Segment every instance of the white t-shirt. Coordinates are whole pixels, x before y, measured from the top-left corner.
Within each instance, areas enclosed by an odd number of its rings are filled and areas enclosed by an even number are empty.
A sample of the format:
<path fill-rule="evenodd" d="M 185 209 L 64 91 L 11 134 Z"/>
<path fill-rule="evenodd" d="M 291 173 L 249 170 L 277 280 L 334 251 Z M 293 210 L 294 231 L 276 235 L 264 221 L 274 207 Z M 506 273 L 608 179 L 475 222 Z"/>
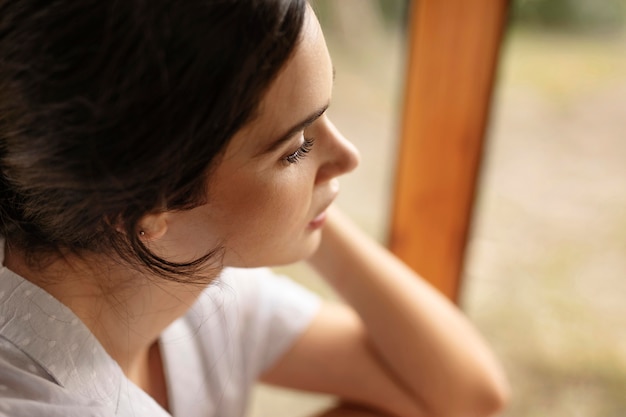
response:
<path fill-rule="evenodd" d="M 209 287 L 186 315 L 176 321 L 164 331 L 160 340 L 172 417 L 240 417 L 244 415 L 250 390 L 261 372 L 273 364 L 306 328 L 318 310 L 320 302 L 318 298 L 288 279 L 276 276 L 267 269 L 226 269 L 214 284 Z M 121 416 L 164 417 L 171 416 L 146 394 L 126 378 L 119 367 L 85 326 L 69 309 L 43 290 L 2 266 L 0 270 L 0 417 L 88 417 Z M 4 256 L 4 242 L 0 241 L 0 264 Z"/>

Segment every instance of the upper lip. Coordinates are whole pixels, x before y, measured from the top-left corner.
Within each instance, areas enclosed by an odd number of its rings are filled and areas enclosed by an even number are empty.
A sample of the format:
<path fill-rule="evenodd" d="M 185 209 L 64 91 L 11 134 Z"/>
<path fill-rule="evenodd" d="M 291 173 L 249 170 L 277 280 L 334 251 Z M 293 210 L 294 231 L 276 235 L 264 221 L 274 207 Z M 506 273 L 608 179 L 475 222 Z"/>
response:
<path fill-rule="evenodd" d="M 338 190 L 333 190 L 332 194 L 327 203 L 322 206 L 323 208 L 316 213 L 312 220 L 316 219 L 327 210 L 334 201 L 336 198 L 338 194 Z"/>

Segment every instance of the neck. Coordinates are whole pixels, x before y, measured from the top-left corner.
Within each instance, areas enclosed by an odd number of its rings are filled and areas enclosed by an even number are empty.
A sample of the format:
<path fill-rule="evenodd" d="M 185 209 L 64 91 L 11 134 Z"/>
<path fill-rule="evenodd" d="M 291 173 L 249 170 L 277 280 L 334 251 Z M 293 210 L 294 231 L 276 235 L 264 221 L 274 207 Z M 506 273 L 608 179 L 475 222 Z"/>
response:
<path fill-rule="evenodd" d="M 7 245 L 4 264 L 8 268 L 42 288 L 68 307 L 81 319 L 130 379 L 136 382 L 145 374 L 145 369 L 154 359 L 154 352 L 151 352 L 163 330 L 175 320 L 186 313 L 205 286 L 172 282 L 159 277 L 149 276 L 122 264 L 97 255 L 76 257 L 71 255 L 56 259 L 40 268 L 34 268 L 26 262 L 22 252 Z"/>

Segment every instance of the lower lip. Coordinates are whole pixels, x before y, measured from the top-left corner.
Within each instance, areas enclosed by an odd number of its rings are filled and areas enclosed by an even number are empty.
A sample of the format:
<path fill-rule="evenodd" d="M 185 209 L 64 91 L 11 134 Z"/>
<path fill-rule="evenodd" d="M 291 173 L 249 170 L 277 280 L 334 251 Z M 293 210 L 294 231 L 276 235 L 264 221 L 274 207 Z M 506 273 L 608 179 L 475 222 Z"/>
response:
<path fill-rule="evenodd" d="M 308 228 L 311 229 L 317 229 L 321 228 L 324 224 L 326 220 L 326 212 L 323 212 L 319 215 L 308 224 Z"/>

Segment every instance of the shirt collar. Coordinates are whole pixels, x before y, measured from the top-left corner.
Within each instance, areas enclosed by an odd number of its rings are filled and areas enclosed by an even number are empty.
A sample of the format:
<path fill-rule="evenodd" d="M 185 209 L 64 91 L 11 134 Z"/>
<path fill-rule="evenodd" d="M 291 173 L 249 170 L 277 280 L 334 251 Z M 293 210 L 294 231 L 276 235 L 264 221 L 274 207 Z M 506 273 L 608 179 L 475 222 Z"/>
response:
<path fill-rule="evenodd" d="M 118 403 L 122 384 L 126 379 L 121 369 L 77 316 L 67 307 L 41 288 L 21 277 L 3 265 L 4 255 L 4 241 L 0 238 L 0 335 L 10 341 L 48 372 L 51 378 L 57 383 L 70 391 L 108 405 L 115 409 Z"/>

